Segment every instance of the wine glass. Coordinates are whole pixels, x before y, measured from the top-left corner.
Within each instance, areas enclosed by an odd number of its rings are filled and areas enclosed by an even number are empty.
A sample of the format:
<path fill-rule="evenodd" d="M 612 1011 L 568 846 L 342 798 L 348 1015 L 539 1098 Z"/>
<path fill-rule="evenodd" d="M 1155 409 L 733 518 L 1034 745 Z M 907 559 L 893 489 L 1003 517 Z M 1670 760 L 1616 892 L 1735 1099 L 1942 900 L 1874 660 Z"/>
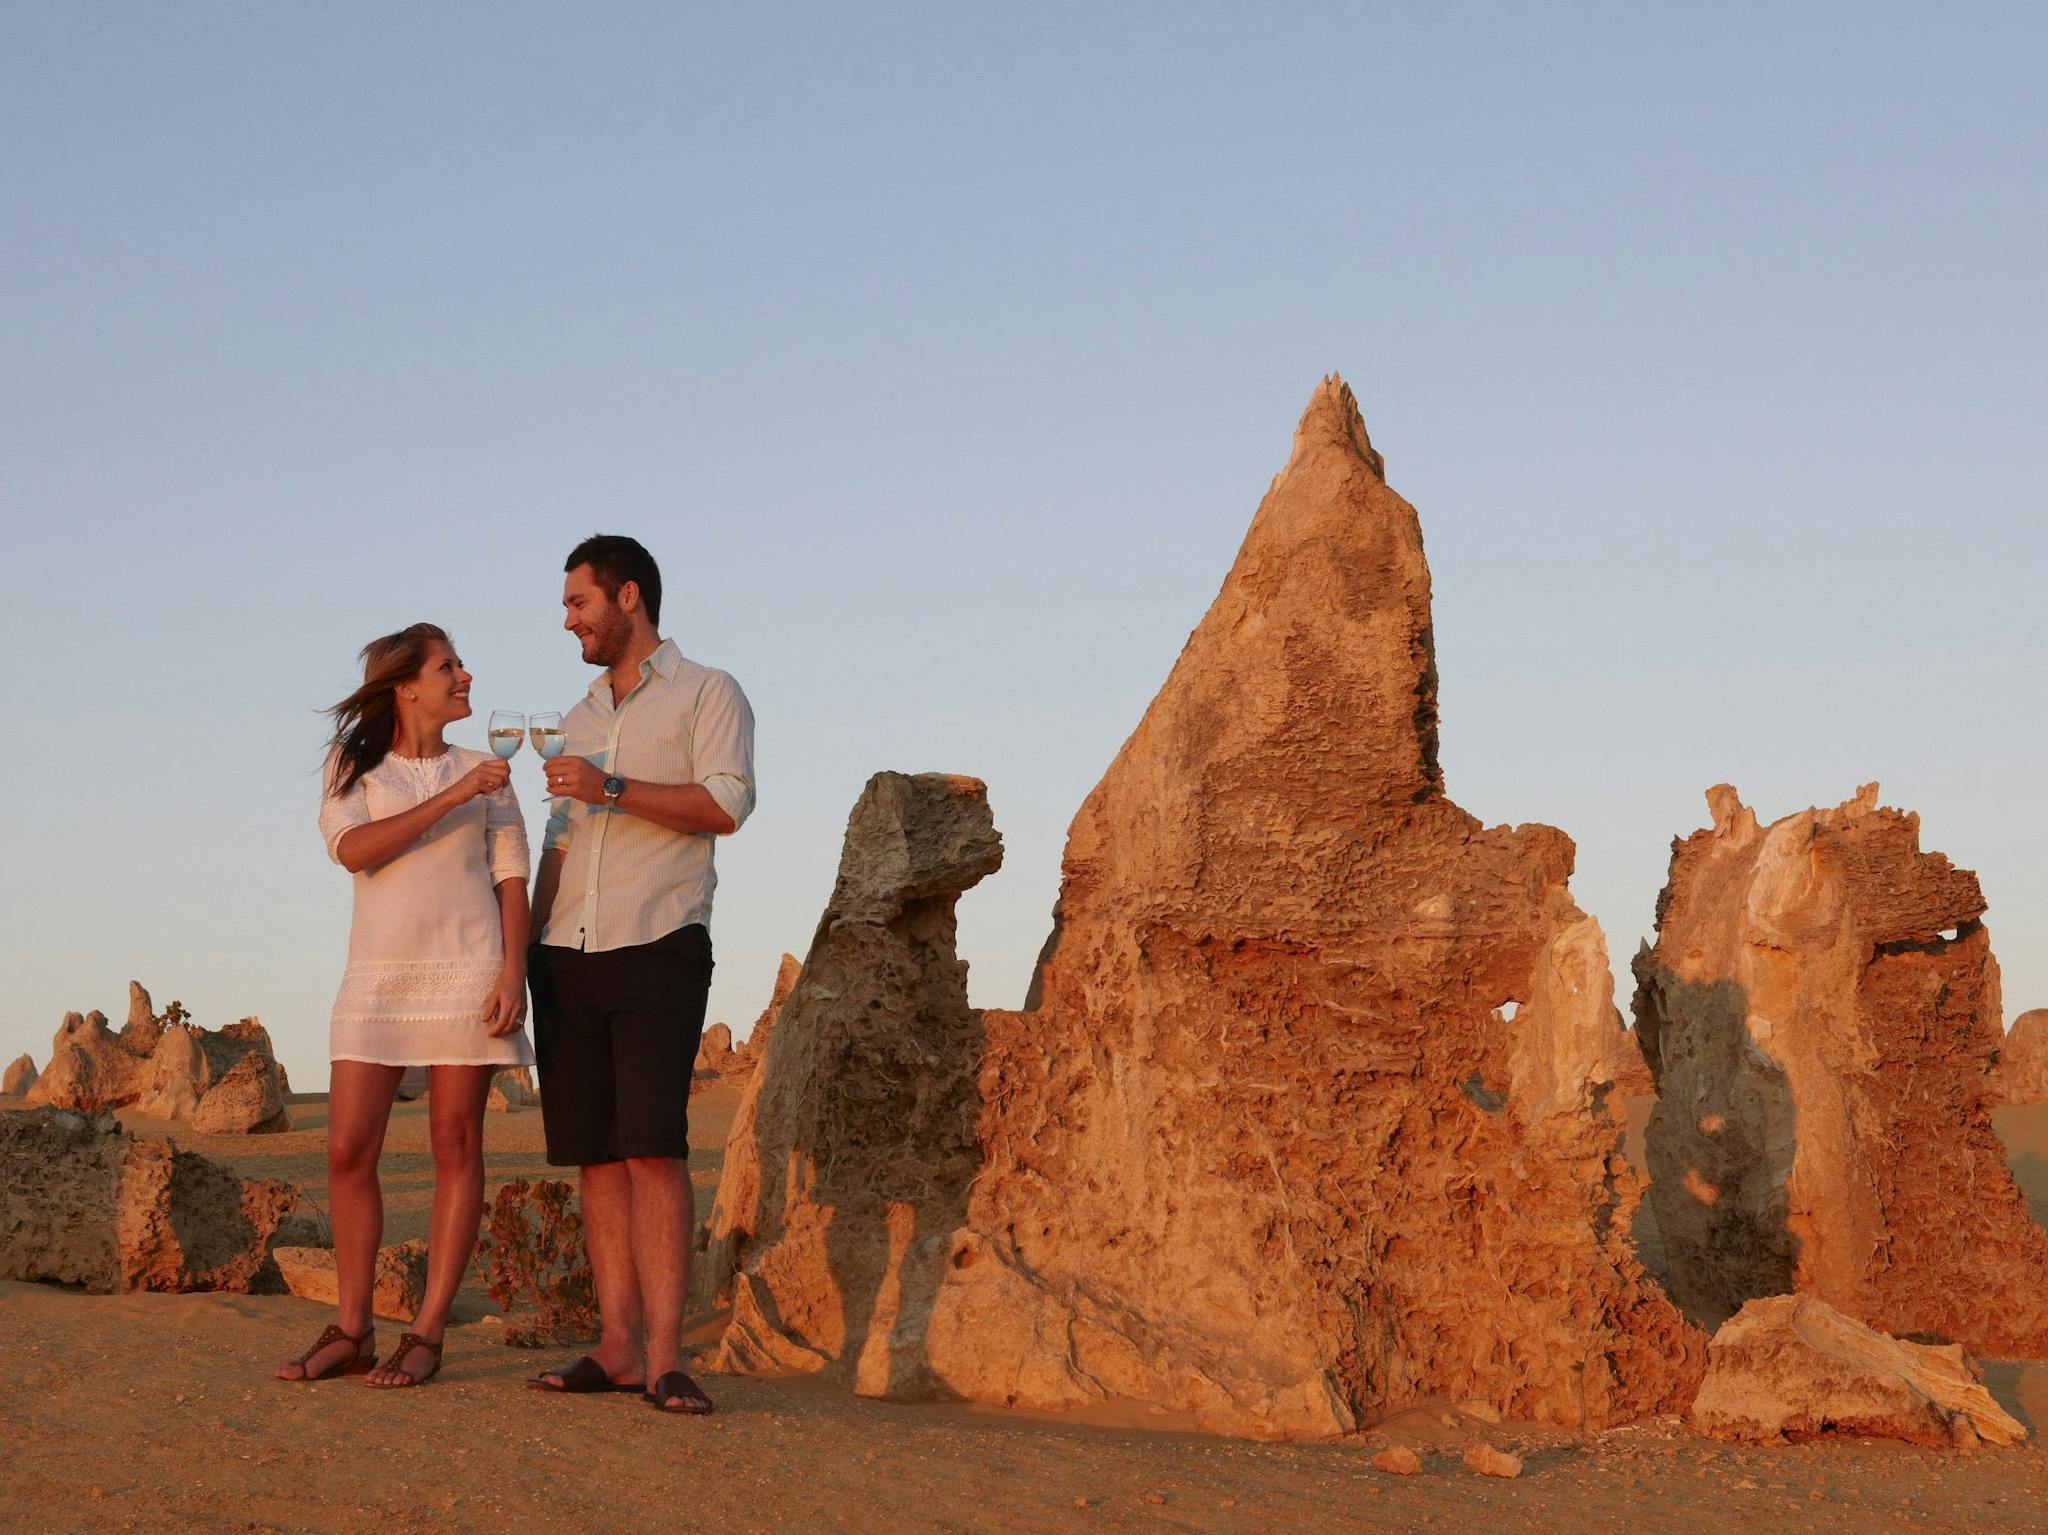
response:
<path fill-rule="evenodd" d="M 526 732 L 526 722 L 524 714 L 507 710 L 494 710 L 490 717 L 487 734 L 490 749 L 500 758 L 509 761 L 516 753 Z"/>
<path fill-rule="evenodd" d="M 531 715 L 529 719 L 530 736 L 534 749 L 543 760 L 551 760 L 561 754 L 565 748 L 566 740 L 562 731 L 561 716 L 559 712 L 544 712 Z"/>

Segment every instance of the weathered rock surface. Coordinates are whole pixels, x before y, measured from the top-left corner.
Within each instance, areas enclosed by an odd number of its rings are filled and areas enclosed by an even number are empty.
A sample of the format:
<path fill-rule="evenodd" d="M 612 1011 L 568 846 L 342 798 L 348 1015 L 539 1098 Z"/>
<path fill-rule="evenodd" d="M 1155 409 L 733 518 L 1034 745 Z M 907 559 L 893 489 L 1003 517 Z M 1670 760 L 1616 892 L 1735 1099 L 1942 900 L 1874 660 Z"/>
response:
<path fill-rule="evenodd" d="M 148 991 L 131 981 L 128 1022 L 118 1033 L 108 1028 L 104 1013 L 67 1014 L 53 1041 L 51 1069 L 35 1082 L 27 1101 L 93 1114 L 128 1107 L 147 1117 L 190 1121 L 209 1133 L 247 1133 L 291 1128 L 283 1103 L 283 1077 L 266 1030 L 253 1016 L 215 1032 L 153 1016 Z M 220 1101 L 202 1114 L 202 1100 L 225 1088 Z M 251 1117 L 274 1096 L 277 1102 L 259 1117 Z"/>
<path fill-rule="evenodd" d="M 939 1272 L 928 1251 L 907 1265 L 904 1250 L 914 1240 L 943 1249 L 964 1213 L 964 1183 L 979 1161 L 974 1135 L 981 1024 L 966 998 L 966 965 L 956 958 L 954 908 L 958 895 L 1000 866 L 1002 850 L 982 783 L 969 778 L 884 772 L 871 778 L 850 815 L 838 878 L 782 1020 L 767 1043 L 764 1065 L 738 1106 L 710 1226 L 710 1253 L 695 1269 L 702 1299 L 731 1295 L 736 1316 L 714 1361 L 728 1370 L 814 1370 L 836 1363 L 867 1394 L 886 1394 L 900 1369 L 896 1347 L 916 1355 Z"/>
<path fill-rule="evenodd" d="M 1747 1441 L 1805 1440 L 1826 1435 L 1892 1438 L 1937 1447 L 2019 1443 L 2027 1436 L 2023 1426 L 1997 1406 L 1959 1345 L 1931 1346 L 1900 1341 L 1861 1324 L 1814 1296 L 1786 1295 L 1750 1301 L 1713 1335 L 1705 1379 L 1689 1414 L 1694 1427 L 1717 1438 Z"/>
<path fill-rule="evenodd" d="M 735 1081 L 752 1073 L 757 1062 L 734 1051 L 730 1026 L 720 1021 L 705 1028 L 693 1066 L 691 1089 L 692 1095 L 722 1083 Z"/>
<path fill-rule="evenodd" d="M 0 1093 L 9 1096 L 23 1096 L 33 1087 L 39 1075 L 31 1056 L 24 1053 L 11 1063 L 0 1078 Z"/>
<path fill-rule="evenodd" d="M 70 1282 L 98 1294 L 135 1290 L 275 1291 L 281 1283 L 268 1249 L 299 1203 L 298 1190 L 275 1180 L 241 1178 L 203 1156 L 178 1150 L 164 1137 L 129 1138 L 110 1117 L 44 1108 L 0 1116 L 0 1278 Z"/>
<path fill-rule="evenodd" d="M 1520 1456 L 1500 1450 L 1483 1442 L 1470 1447 L 1462 1457 L 1464 1466 L 1480 1475 L 1497 1478 L 1511 1479 L 1520 1476 L 1524 1464 Z"/>
<path fill-rule="evenodd" d="M 696 1069 L 718 1071 L 729 1067 L 734 1053 L 730 1026 L 722 1022 L 709 1024 L 703 1032 L 695 1064 Z"/>
<path fill-rule="evenodd" d="M 251 1134 L 289 1131 L 291 1120 L 284 1103 L 275 1061 L 265 1061 L 253 1052 L 245 1055 L 201 1096 L 190 1117 L 194 1129 L 206 1134 Z"/>
<path fill-rule="evenodd" d="M 1651 1096 L 1655 1091 L 1654 1079 L 1641 1053 L 1634 1030 L 1624 1030 L 1621 1039 L 1596 1067 L 1596 1076 L 1612 1083 L 1612 1091 L 1616 1096 L 1629 1097 Z"/>
<path fill-rule="evenodd" d="M 1646 1137 L 1653 1207 L 1664 1240 L 1673 1294 L 1693 1316 L 1715 1323 L 1755 1297 L 1808 1292 L 1883 1332 L 1948 1340 L 1996 1357 L 2048 1355 L 2048 1236 L 2029 1216 L 1991 1123 L 1990 1065 L 2002 1046 L 1999 986 L 1976 876 L 1919 847 L 1918 817 L 1877 805 L 1875 784 L 1835 810 L 1806 810 L 1763 827 L 1728 785 L 1708 793 L 1714 825 L 1674 844 L 1670 878 L 1658 906 L 1658 941 L 1635 959 L 1637 1028 L 1659 1092 Z"/>
<path fill-rule="evenodd" d="M 1385 1473 L 1404 1476 L 1420 1474 L 1423 1468 L 1421 1460 L 1413 1450 L 1405 1446 L 1390 1446 L 1376 1452 L 1371 1459 L 1372 1466 Z"/>
<path fill-rule="evenodd" d="M 427 1243 L 421 1238 L 379 1248 L 373 1279 L 372 1309 L 376 1315 L 411 1322 L 422 1304 L 427 1270 Z M 328 1304 L 338 1304 L 339 1294 L 334 1252 L 320 1247 L 278 1247 L 273 1254 L 284 1285 L 293 1295 Z"/>
<path fill-rule="evenodd" d="M 802 966 L 795 956 L 785 952 L 781 957 L 769 1001 L 757 1018 L 748 1037 L 739 1047 L 751 1060 L 758 1061 L 763 1057 L 777 1017 L 800 978 Z"/>
<path fill-rule="evenodd" d="M 540 1099 L 529 1068 L 516 1067 L 498 1071 L 492 1078 L 493 1090 L 502 1095 L 510 1108 L 521 1108 L 538 1106 Z"/>
<path fill-rule="evenodd" d="M 705 1029 L 695 1064 L 692 1091 L 701 1091 L 720 1083 L 745 1085 L 757 1072 L 765 1054 L 775 1018 L 792 991 L 801 972 L 801 964 L 793 955 L 782 955 L 771 996 L 748 1038 L 735 1046 L 729 1025 L 716 1022 Z"/>
<path fill-rule="evenodd" d="M 1603 1072 L 1624 1042 L 1598 926 L 1571 902 L 1572 842 L 1551 827 L 1487 828 L 1446 799 L 1437 758 L 1430 587 L 1415 512 L 1387 487 L 1348 390 L 1333 378 L 1320 386 L 1226 582 L 1150 709 L 1071 826 L 1056 920 L 1025 1013 L 973 1013 L 952 952 L 952 899 L 985 871 L 969 836 L 932 884 L 910 881 L 891 818 L 857 807 L 840 876 L 877 885 L 877 916 L 852 919 L 836 897 L 770 1039 L 751 1118 L 735 1127 L 706 1276 L 745 1271 L 764 1322 L 873 1395 L 950 1395 L 1051 1409 L 1119 1395 L 1186 1409 L 1212 1430 L 1268 1436 L 1333 1434 L 1431 1395 L 1483 1399 L 1519 1417 L 1598 1424 L 1683 1406 L 1697 1382 L 1705 1345 L 1639 1268 L 1624 1238 L 1640 1188 L 1626 1166 Z"/>
<path fill-rule="evenodd" d="M 49 1065 L 27 1095 L 29 1102 L 93 1113 L 133 1103 L 143 1090 L 149 1074 L 150 1051 L 133 1049 L 109 1028 L 104 1014 L 96 1010 L 86 1014 L 67 1012 L 53 1040 Z"/>
<path fill-rule="evenodd" d="M 2034 1009 L 2020 1015 L 2000 1046 L 1999 1059 L 1993 1073 L 1994 1100 L 2008 1106 L 2048 1102 L 2048 1009 Z"/>

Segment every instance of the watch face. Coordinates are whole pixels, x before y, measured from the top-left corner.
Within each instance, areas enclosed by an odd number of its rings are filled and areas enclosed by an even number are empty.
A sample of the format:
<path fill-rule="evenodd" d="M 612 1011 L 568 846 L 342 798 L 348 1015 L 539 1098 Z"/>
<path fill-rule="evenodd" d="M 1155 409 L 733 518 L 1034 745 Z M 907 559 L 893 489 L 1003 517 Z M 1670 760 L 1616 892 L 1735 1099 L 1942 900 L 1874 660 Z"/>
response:
<path fill-rule="evenodd" d="M 602 792 L 608 800 L 615 800 L 622 792 L 625 785 L 623 779 L 614 775 L 605 777 L 602 784 Z"/>

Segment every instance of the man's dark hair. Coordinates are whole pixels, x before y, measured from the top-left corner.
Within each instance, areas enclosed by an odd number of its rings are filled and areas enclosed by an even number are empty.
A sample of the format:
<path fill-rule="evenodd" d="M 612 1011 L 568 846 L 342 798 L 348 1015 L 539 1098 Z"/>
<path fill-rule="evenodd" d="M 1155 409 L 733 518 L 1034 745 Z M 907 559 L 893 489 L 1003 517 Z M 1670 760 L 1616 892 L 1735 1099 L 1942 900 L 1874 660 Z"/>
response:
<path fill-rule="evenodd" d="M 657 564 L 645 547 L 629 536 L 597 534 L 585 539 L 570 552 L 564 567 L 564 573 L 572 572 L 580 565 L 589 565 L 594 581 L 615 604 L 620 587 L 630 580 L 638 585 L 642 604 L 651 625 L 658 627 L 662 595 L 661 578 Z"/>

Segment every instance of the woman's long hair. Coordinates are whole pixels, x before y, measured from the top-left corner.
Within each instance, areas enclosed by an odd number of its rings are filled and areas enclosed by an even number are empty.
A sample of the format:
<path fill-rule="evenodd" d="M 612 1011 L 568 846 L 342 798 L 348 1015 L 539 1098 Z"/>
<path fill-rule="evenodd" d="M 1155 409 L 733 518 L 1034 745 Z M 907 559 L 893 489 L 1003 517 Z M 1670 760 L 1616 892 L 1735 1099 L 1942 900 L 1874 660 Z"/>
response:
<path fill-rule="evenodd" d="M 329 744 L 335 751 L 333 775 L 327 791 L 331 797 L 344 794 L 386 757 L 396 736 L 396 686 L 419 675 L 433 641 L 448 642 L 447 632 L 432 624 L 416 623 L 398 632 L 374 639 L 359 652 L 364 668 L 364 681 L 355 691 L 326 711 L 336 724 Z"/>

